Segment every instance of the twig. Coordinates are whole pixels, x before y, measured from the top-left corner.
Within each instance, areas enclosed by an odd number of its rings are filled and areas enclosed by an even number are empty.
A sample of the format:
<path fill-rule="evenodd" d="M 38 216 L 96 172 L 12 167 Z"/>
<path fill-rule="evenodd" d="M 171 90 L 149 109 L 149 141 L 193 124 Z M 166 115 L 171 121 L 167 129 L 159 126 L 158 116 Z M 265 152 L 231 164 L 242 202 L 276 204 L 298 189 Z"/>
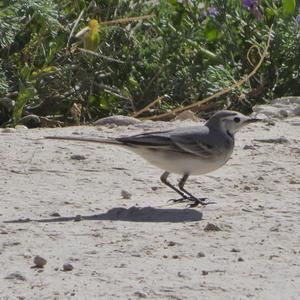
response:
<path fill-rule="evenodd" d="M 80 20 L 84 12 L 84 8 L 80 13 L 77 19 L 76 20 L 74 25 L 72 29 L 68 39 L 66 48 L 69 49 L 69 43 L 74 32 L 77 27 Z"/>
<path fill-rule="evenodd" d="M 250 57 L 250 53 L 254 48 L 257 49 L 259 55 L 261 58 L 262 54 L 260 52 L 259 47 L 257 45 L 253 45 L 248 49 L 247 54 L 247 59 L 250 65 L 253 67 L 255 66 L 251 61 Z"/>
<path fill-rule="evenodd" d="M 131 116 L 136 117 L 140 115 L 144 112 L 151 108 L 154 105 L 161 100 L 164 96 L 160 96 L 158 97 L 153 101 L 137 112 L 136 112 Z"/>
<path fill-rule="evenodd" d="M 117 62 L 115 63 L 125 64 L 125 62 L 120 60 L 105 56 L 96 52 L 86 49 L 82 48 L 77 48 L 79 51 L 99 57 L 111 62 Z"/>
<path fill-rule="evenodd" d="M 105 21 L 99 22 L 101 26 L 102 25 L 110 25 L 124 23 L 135 21 L 137 21 L 152 18 L 150 17 L 156 16 L 153 14 L 149 14 L 151 15 L 146 15 L 142 16 L 134 17 L 123 18 L 115 20 Z"/>
<path fill-rule="evenodd" d="M 191 104 L 184 107 L 175 109 L 169 112 L 168 112 L 154 116 L 143 118 L 146 120 L 158 120 L 162 119 L 166 117 L 175 117 L 177 113 L 187 110 L 192 108 L 199 107 L 203 104 L 208 102 L 211 100 L 227 93 L 234 89 L 234 88 L 239 87 L 247 81 L 255 74 L 262 64 L 267 55 L 271 40 L 272 32 L 273 25 L 270 26 L 269 33 L 267 43 L 258 63 L 252 71 L 248 74 L 247 74 L 240 80 L 229 87 L 222 90 L 204 99 Z"/>

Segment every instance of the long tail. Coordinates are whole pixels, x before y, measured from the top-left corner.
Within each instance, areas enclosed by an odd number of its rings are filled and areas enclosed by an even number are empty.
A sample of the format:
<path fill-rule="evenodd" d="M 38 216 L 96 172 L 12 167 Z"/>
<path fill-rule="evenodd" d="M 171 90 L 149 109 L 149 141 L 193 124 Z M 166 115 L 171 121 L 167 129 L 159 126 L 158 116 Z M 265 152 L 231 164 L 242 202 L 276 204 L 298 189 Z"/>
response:
<path fill-rule="evenodd" d="M 116 140 L 112 138 L 105 138 L 83 137 L 62 136 L 61 136 L 46 136 L 43 138 L 47 139 L 64 140 L 77 141 L 88 142 L 101 143 L 117 145 L 122 145 L 123 143 Z"/>

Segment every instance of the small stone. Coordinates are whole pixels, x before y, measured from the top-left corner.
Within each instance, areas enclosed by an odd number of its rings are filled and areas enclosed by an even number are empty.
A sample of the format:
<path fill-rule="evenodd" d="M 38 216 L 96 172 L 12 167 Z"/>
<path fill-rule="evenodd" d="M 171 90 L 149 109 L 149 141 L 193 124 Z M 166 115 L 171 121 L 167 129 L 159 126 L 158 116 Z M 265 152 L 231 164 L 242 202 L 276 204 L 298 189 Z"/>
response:
<path fill-rule="evenodd" d="M 47 260 L 42 257 L 38 255 L 36 256 L 35 256 L 33 261 L 35 266 L 38 268 L 42 268 L 46 265 L 47 261 Z"/>
<path fill-rule="evenodd" d="M 16 129 L 14 128 L 3 128 L 2 131 L 2 133 L 12 133 L 16 132 Z"/>
<path fill-rule="evenodd" d="M 256 149 L 255 146 L 251 145 L 245 145 L 243 148 L 243 150 L 255 150 Z"/>
<path fill-rule="evenodd" d="M 180 113 L 175 117 L 175 121 L 179 120 L 180 121 L 190 120 L 195 121 L 199 121 L 199 119 L 193 111 L 189 110 L 186 110 Z"/>
<path fill-rule="evenodd" d="M 252 189 L 248 186 L 244 186 L 244 191 L 250 191 Z"/>
<path fill-rule="evenodd" d="M 14 279 L 22 281 L 26 281 L 26 277 L 19 272 L 17 271 L 18 272 L 14 272 L 6 276 L 5 279 Z"/>
<path fill-rule="evenodd" d="M 204 276 L 208 275 L 208 271 L 204 270 L 202 272 L 203 277 Z"/>
<path fill-rule="evenodd" d="M 256 179 L 260 180 L 264 180 L 265 179 L 261 176 L 260 176 Z"/>
<path fill-rule="evenodd" d="M 201 251 L 197 253 L 197 257 L 200 258 L 205 257 L 205 256 L 204 252 L 201 252 Z"/>
<path fill-rule="evenodd" d="M 122 190 L 121 193 L 121 197 L 122 195 L 123 199 L 131 199 L 132 195 L 132 194 L 125 190 Z"/>
<path fill-rule="evenodd" d="M 141 291 L 137 291 L 133 294 L 136 296 L 140 298 L 147 298 L 148 295 L 145 293 Z"/>
<path fill-rule="evenodd" d="M 78 222 L 82 220 L 82 216 L 80 215 L 76 215 L 74 219 L 74 222 Z"/>
<path fill-rule="evenodd" d="M 63 263 L 63 271 L 72 271 L 73 269 L 73 265 L 69 263 L 65 263 L 64 265 Z"/>
<path fill-rule="evenodd" d="M 232 247 L 231 252 L 236 252 L 234 253 L 240 252 L 240 250 L 235 248 L 233 248 Z"/>
<path fill-rule="evenodd" d="M 171 240 L 168 244 L 168 246 L 175 246 L 176 244 L 176 242 L 172 241 Z"/>
<path fill-rule="evenodd" d="M 172 258 L 175 259 L 179 259 L 179 256 L 177 255 L 173 255 Z"/>
<path fill-rule="evenodd" d="M 50 216 L 53 217 L 60 217 L 61 215 L 57 212 L 53 212 L 55 213 L 51 213 Z"/>
<path fill-rule="evenodd" d="M 168 256 L 167 255 L 163 255 L 163 258 L 168 258 Z"/>
<path fill-rule="evenodd" d="M 29 128 L 27 126 L 23 125 L 19 125 L 15 126 L 15 129 L 20 130 L 26 130 Z"/>
<path fill-rule="evenodd" d="M 204 231 L 221 231 L 220 227 L 219 227 L 216 225 L 211 223 L 207 223 L 206 227 L 205 225 Z"/>
<path fill-rule="evenodd" d="M 87 158 L 83 155 L 75 154 L 73 155 L 71 155 L 70 159 L 75 160 L 84 160 Z"/>
<path fill-rule="evenodd" d="M 241 257 L 240 257 L 236 260 L 239 262 L 243 262 L 245 260 Z"/>

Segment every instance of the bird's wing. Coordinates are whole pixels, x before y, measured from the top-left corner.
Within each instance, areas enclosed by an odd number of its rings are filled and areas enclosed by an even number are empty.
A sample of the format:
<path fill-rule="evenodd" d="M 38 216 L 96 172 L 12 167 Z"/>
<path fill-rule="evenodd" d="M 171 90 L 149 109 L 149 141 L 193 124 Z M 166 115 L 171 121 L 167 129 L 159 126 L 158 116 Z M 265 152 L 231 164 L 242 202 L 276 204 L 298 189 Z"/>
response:
<path fill-rule="evenodd" d="M 170 146 L 172 144 L 172 140 L 170 138 L 170 130 L 165 131 L 148 132 L 136 135 L 124 137 L 116 138 L 115 140 L 124 144 L 125 145 L 130 146 L 156 148 L 163 148 L 167 150 Z"/>
<path fill-rule="evenodd" d="M 211 140 L 208 128 L 203 126 L 193 127 L 183 128 L 179 130 L 174 131 L 171 137 L 173 143 L 179 148 L 183 151 L 199 157 L 206 158 L 210 158 L 216 155 L 216 146 Z"/>
<path fill-rule="evenodd" d="M 165 151 L 177 152 L 182 153 L 193 155 L 200 157 L 208 158 L 214 155 L 213 146 L 209 143 L 205 141 L 206 136 L 208 133 L 208 128 L 200 129 L 203 127 L 199 127 L 177 128 L 172 130 L 152 132 L 145 133 L 128 137 L 117 138 L 116 140 L 128 146 L 149 148 L 150 149 L 159 149 Z"/>

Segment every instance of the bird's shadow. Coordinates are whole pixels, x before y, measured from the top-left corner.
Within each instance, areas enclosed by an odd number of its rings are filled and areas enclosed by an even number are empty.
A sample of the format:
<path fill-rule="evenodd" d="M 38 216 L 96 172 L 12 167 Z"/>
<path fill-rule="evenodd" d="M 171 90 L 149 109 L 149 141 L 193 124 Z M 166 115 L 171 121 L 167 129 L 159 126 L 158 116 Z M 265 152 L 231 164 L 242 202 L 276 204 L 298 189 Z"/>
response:
<path fill-rule="evenodd" d="M 127 208 L 117 207 L 109 210 L 105 213 L 97 214 L 93 215 L 85 216 L 78 215 L 74 217 L 60 217 L 40 219 L 24 219 L 12 220 L 4 221 L 4 223 L 17 223 L 38 222 L 42 223 L 75 221 L 90 220 L 98 221 L 103 220 L 117 221 L 140 222 L 170 222 L 174 223 L 179 222 L 191 222 L 198 221 L 202 219 L 202 213 L 194 209 L 186 208 L 182 209 L 168 208 L 138 207 L 133 207 Z"/>

